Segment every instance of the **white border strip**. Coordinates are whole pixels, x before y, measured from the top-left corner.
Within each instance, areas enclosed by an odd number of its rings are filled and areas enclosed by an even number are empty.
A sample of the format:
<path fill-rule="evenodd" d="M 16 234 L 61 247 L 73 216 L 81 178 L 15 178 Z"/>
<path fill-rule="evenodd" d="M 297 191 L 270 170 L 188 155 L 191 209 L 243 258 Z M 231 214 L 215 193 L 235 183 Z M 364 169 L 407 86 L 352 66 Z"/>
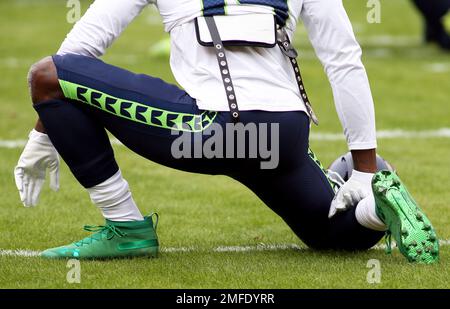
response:
<path fill-rule="evenodd" d="M 409 131 L 400 129 L 388 130 L 382 130 L 377 132 L 377 139 L 415 139 L 438 138 L 450 138 L 450 128 L 441 128 L 436 130 Z M 343 133 L 316 133 L 312 132 L 310 136 L 312 140 L 331 141 L 338 141 L 345 140 Z M 0 140 L 0 148 L 5 148 L 12 149 L 21 148 L 25 146 L 27 140 Z M 116 139 L 112 139 L 111 142 L 115 145 L 123 145 Z"/>
<path fill-rule="evenodd" d="M 222 246 L 216 247 L 210 250 L 193 247 L 164 247 L 159 250 L 163 253 L 174 253 L 197 252 L 220 252 L 218 253 L 227 252 L 253 252 L 276 251 L 299 250 L 306 250 L 306 247 L 303 247 L 297 244 L 257 244 L 259 245 L 237 246 Z M 0 249 L 0 256 L 21 257 L 36 257 L 40 255 L 40 251 L 36 251 L 24 249 L 18 249 L 12 250 L 4 249 Z M 440 240 L 440 246 L 450 246 L 450 240 Z M 378 250 L 384 250 L 387 246 L 383 244 L 384 245 L 376 245 L 371 249 Z M 395 244 L 391 247 L 395 248 Z"/>

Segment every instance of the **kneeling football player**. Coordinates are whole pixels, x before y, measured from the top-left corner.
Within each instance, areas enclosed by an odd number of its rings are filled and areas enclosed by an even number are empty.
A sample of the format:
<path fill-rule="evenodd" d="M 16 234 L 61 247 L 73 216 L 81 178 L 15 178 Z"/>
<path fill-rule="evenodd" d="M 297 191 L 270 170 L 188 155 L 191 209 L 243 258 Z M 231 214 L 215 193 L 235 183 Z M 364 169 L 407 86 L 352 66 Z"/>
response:
<path fill-rule="evenodd" d="M 376 173 L 376 141 L 374 108 L 368 80 L 361 58 L 361 52 L 341 0 L 243 0 L 239 1 L 195 0 L 96 0 L 67 36 L 56 55 L 45 58 L 31 67 L 29 78 L 32 101 L 39 118 L 15 170 L 16 183 L 24 206 L 36 206 L 48 168 L 51 188 L 58 190 L 58 153 L 106 219 L 105 226 L 86 228 L 94 234 L 84 239 L 42 252 L 43 258 L 113 258 L 157 255 L 159 245 L 156 233 L 157 215 L 142 216 L 116 163 L 107 130 L 132 151 L 154 162 L 183 171 L 213 175 L 227 175 L 246 186 L 287 223 L 294 233 L 308 246 L 315 249 L 364 250 L 372 247 L 387 233 L 394 236 L 401 251 L 409 260 L 429 263 L 438 260 L 438 243 L 432 226 L 395 174 L 388 171 Z M 349 180 L 339 188 L 327 177 L 320 163 L 309 148 L 310 121 L 317 122 L 306 92 L 296 58 L 296 53 L 290 42 L 300 18 L 303 22 L 317 54 L 324 66 L 332 87 L 335 103 L 354 162 L 354 170 Z M 171 37 L 171 68 L 176 79 L 184 90 L 148 75 L 136 74 L 103 62 L 98 59 L 136 16 L 149 4 L 155 4 Z M 265 165 L 266 153 L 253 151 L 263 143 L 277 153 L 273 164 Z M 173 153 L 174 144 L 182 133 L 188 142 L 183 145 L 182 156 Z M 194 154 L 197 145 L 207 148 L 214 143 L 214 156 Z M 250 138 L 232 139 L 239 134 Z M 224 138 L 216 138 L 220 131 Z"/>

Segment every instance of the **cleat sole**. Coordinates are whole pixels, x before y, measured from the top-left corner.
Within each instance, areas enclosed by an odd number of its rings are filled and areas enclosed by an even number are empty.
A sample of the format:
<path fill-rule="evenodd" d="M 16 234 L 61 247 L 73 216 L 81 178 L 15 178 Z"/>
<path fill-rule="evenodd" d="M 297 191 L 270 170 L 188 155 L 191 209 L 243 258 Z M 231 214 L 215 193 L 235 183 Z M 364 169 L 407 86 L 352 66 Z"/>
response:
<path fill-rule="evenodd" d="M 439 244 L 432 224 L 402 184 L 399 178 L 394 172 L 386 171 L 381 171 L 373 178 L 372 185 L 376 203 L 376 208 L 377 214 L 383 221 L 394 238 L 401 253 L 411 262 L 416 262 L 430 264 L 439 261 Z"/>

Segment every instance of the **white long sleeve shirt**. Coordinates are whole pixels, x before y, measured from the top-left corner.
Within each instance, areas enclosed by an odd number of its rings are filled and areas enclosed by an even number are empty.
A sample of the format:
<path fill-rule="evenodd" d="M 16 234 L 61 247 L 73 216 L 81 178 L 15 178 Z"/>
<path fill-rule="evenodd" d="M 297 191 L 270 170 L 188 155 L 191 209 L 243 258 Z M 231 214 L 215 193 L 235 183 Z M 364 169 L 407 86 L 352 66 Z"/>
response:
<path fill-rule="evenodd" d="M 197 102 L 198 108 L 207 110 L 228 111 L 228 106 L 214 50 L 198 45 L 195 30 L 195 18 L 202 16 L 202 0 L 96 0 L 67 36 L 57 54 L 71 53 L 94 57 L 100 57 L 136 16 L 149 4 L 156 5 L 163 19 L 166 31 L 171 35 L 171 50 L 170 65 L 177 81 Z M 361 49 L 355 38 L 351 25 L 341 0 L 288 0 L 289 18 L 286 25 L 288 32 L 292 37 L 299 18 L 303 21 L 314 49 L 324 67 L 332 88 L 337 112 L 342 124 L 348 145 L 351 150 L 376 148 L 376 139 L 374 105 L 366 72 L 361 60 Z M 300 96 L 292 68 L 287 57 L 282 54 L 279 48 L 232 47 L 226 52 L 240 110 L 291 111 L 304 111 L 305 107 Z M 264 10 L 263 6 L 241 5 L 235 0 L 226 0 L 227 5 L 232 9 L 233 14 L 242 14 Z"/>

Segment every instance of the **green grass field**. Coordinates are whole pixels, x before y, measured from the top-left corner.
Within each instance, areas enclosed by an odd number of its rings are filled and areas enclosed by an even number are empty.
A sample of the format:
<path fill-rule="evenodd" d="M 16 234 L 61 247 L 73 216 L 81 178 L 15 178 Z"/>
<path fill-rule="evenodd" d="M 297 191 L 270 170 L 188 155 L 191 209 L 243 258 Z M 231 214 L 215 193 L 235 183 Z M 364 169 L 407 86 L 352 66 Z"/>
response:
<path fill-rule="evenodd" d="M 46 261 L 39 258 L 8 254 L 9 250 L 19 249 L 37 251 L 79 239 L 87 234 L 82 230 L 83 224 L 103 224 L 102 217 L 63 163 L 61 173 L 61 190 L 55 194 L 45 187 L 38 208 L 26 209 L 21 204 L 13 181 L 13 170 L 21 151 L 20 147 L 9 148 L 0 146 L 0 288 L 407 288 L 448 288 L 450 284 L 450 245 L 441 246 L 441 262 L 435 265 L 415 265 L 408 263 L 395 249 L 392 256 L 386 256 L 383 250 L 375 249 L 363 253 L 315 252 L 308 249 L 296 238 L 289 228 L 247 189 L 225 177 L 212 177 L 179 172 L 148 162 L 120 146 L 115 146 L 117 159 L 142 211 L 146 213 L 157 211 L 160 215 L 159 235 L 163 251 L 158 259 L 142 259 L 111 261 L 81 261 L 81 284 L 69 284 L 66 280 L 67 269 L 65 261 Z M 421 19 L 407 0 L 382 1 L 382 23 L 369 25 L 366 20 L 366 0 L 344 0 L 364 52 L 364 60 L 369 76 L 376 105 L 378 130 L 425 131 L 450 127 L 449 87 L 450 83 L 450 54 L 444 54 L 434 46 L 421 45 Z M 2 0 L 0 6 L 0 141 L 24 140 L 37 117 L 30 104 L 26 80 L 28 69 L 33 62 L 56 51 L 71 25 L 66 22 L 66 1 Z M 446 137 L 424 137 L 412 135 L 408 137 L 386 138 L 379 139 L 379 152 L 396 167 L 409 189 L 428 214 L 442 240 L 450 240 L 450 189 L 450 138 Z M 167 37 L 154 10 L 148 8 L 125 32 L 104 57 L 105 61 L 139 72 L 154 75 L 174 83 L 166 57 L 151 57 L 150 50 L 154 44 Z M 296 42 L 301 51 L 301 62 L 309 91 L 321 121 L 320 127 L 314 129 L 315 134 L 341 132 L 327 79 L 308 42 L 304 29 L 300 25 Z M 316 138 L 311 141 L 312 147 L 326 166 L 346 150 L 344 140 L 327 141 Z M 379 259 L 383 275 L 380 284 L 369 284 L 366 279 L 368 259 Z M 84 11 L 90 1 L 82 1 Z M 223 252 L 218 247 L 231 247 Z"/>

